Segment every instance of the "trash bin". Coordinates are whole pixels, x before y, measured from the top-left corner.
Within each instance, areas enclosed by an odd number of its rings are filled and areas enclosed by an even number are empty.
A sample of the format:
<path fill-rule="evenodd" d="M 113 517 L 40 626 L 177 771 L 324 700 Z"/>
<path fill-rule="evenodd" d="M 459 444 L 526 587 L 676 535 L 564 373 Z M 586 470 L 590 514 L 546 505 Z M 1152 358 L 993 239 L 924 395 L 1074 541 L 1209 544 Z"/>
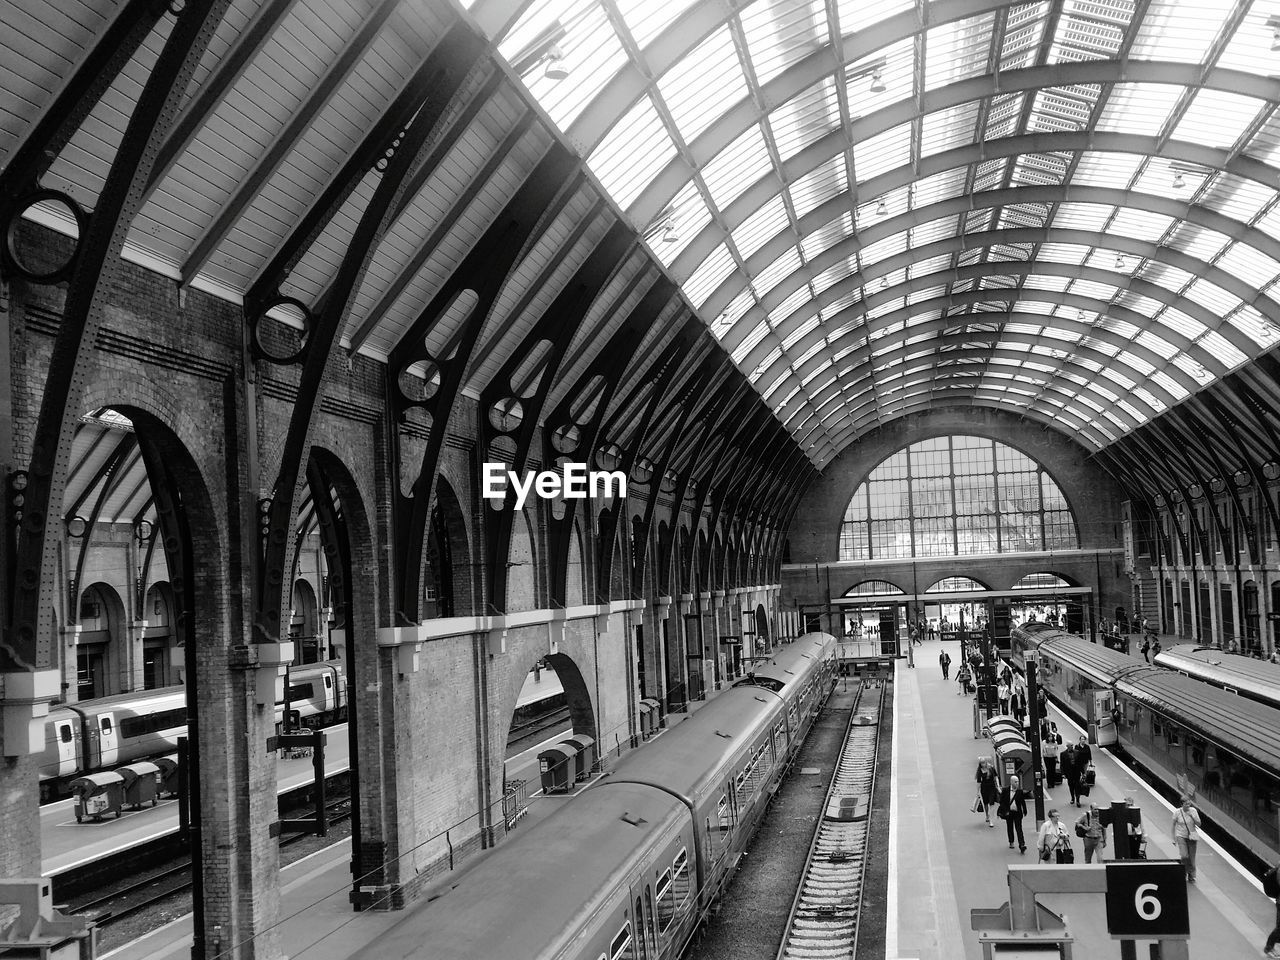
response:
<path fill-rule="evenodd" d="M 124 779 L 124 804 L 136 810 L 141 809 L 148 802 L 154 807 L 157 802 L 157 796 L 161 781 L 160 769 L 154 762 L 142 761 L 119 768 L 115 771 Z"/>
<path fill-rule="evenodd" d="M 595 757 L 595 740 L 589 736 L 580 734 L 564 738 L 560 744 L 576 751 L 574 759 L 574 779 L 580 781 L 588 779 L 594 767 Z"/>
<path fill-rule="evenodd" d="M 1015 727 L 1011 728 L 1006 724 L 988 724 L 991 729 L 990 737 L 995 751 L 997 771 L 1002 785 L 1007 785 L 1011 776 L 1018 776 L 1027 790 L 1034 790 L 1034 780 L 1031 765 L 1031 751 L 1028 743 L 1016 726 L 1016 721 L 1011 718 L 1000 718 L 1012 721 Z"/>
<path fill-rule="evenodd" d="M 651 733 L 655 734 L 661 731 L 663 718 L 662 709 L 660 701 L 654 698 L 644 698 L 640 701 L 643 704 L 647 703 L 650 707 L 650 715 Z"/>
<path fill-rule="evenodd" d="M 640 722 L 640 729 L 642 737 L 647 740 L 653 734 L 653 710 L 648 700 L 642 699 L 639 704 Z"/>
<path fill-rule="evenodd" d="M 575 757 L 578 752 L 576 748 L 560 744 L 550 747 L 540 752 L 538 757 L 540 769 L 542 791 L 547 794 L 559 792 L 567 792 L 571 787 L 575 778 Z"/>
<path fill-rule="evenodd" d="M 180 790 L 180 778 L 177 754 L 158 758 L 153 761 L 159 769 L 160 777 L 158 792 L 158 796 L 176 796 Z"/>
<path fill-rule="evenodd" d="M 71 782 L 70 788 L 76 799 L 75 812 L 77 822 L 83 822 L 84 817 L 90 817 L 96 821 L 109 813 L 113 813 L 119 819 L 124 800 L 124 781 L 121 775 L 115 772 L 101 772 L 78 778 Z"/>

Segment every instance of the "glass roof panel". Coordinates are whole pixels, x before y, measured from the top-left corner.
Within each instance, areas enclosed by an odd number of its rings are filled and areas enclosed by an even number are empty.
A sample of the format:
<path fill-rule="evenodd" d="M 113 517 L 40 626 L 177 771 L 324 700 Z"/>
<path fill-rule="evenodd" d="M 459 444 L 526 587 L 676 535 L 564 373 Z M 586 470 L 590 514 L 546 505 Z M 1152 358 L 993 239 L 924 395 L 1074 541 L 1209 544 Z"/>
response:
<path fill-rule="evenodd" d="M 659 4 L 649 0 L 613 0 L 615 6 L 621 14 L 638 46 L 644 48 L 682 14 L 696 4 L 697 0 L 663 0 Z"/>
<path fill-rule="evenodd" d="M 758 125 L 752 125 L 703 167 L 702 174 L 713 203 L 722 209 L 730 203 L 748 187 L 767 174 L 773 167 L 762 133 Z"/>
<path fill-rule="evenodd" d="M 829 31 L 823 0 L 801 0 L 793 3 L 756 2 L 742 11 L 740 18 L 754 70 L 759 83 L 764 84 L 808 54 L 828 43 Z"/>
<path fill-rule="evenodd" d="M 748 258 L 770 239 L 789 226 L 788 214 L 781 194 L 768 201 L 732 232 L 732 238 L 740 253 L 744 259 Z"/>
<path fill-rule="evenodd" d="M 650 99 L 645 96 L 612 128 L 588 159 L 589 166 L 621 207 L 625 208 L 647 187 L 654 177 L 676 154 L 676 149 Z"/>
<path fill-rule="evenodd" d="M 686 143 L 691 143 L 730 106 L 747 96 L 747 86 L 729 28 L 723 27 L 714 33 L 658 80 L 658 88 L 671 113 L 680 134 Z"/>
<path fill-rule="evenodd" d="M 1263 174 L 1251 157 L 1280 166 L 1280 119 L 1263 100 L 1183 78 L 1215 78 L 1215 65 L 1268 76 L 1275 70 L 1269 9 L 1236 10 L 1238 0 L 1042 0 L 1012 4 L 917 30 L 919 0 L 743 0 L 695 9 L 695 0 L 531 0 L 499 43 L 555 124 L 593 145 L 587 163 L 697 309 L 763 393 L 780 399 L 802 375 L 818 391 L 784 409 L 793 430 L 829 455 L 864 430 L 897 416 L 910 395 L 1014 405 L 1069 424 L 1089 444 L 1104 444 L 1253 355 L 1280 346 L 1280 326 L 1263 314 L 1280 300 L 1280 180 Z M 912 116 L 912 108 L 952 85 L 984 76 L 994 65 L 1002 74 L 1028 67 L 1048 86 L 1003 92 Z M 1121 57 L 1145 65 L 1124 83 L 1061 85 L 1062 75 L 1044 66 Z M 1097 116 L 1096 130 L 1136 139 L 1098 139 L 1099 146 L 1161 147 L 1162 157 L 1086 149 L 1078 134 Z M 975 193 L 1035 189 L 1036 196 L 1004 195 L 1001 204 L 939 211 L 926 208 Z M 899 12 L 905 36 L 879 49 L 868 49 L 865 31 Z M 569 82 L 546 77 L 538 59 L 552 42 L 565 54 Z M 699 164 L 667 204 L 649 188 L 657 179 L 672 191 L 685 163 Z M 1263 293 L 1255 302 L 1220 276 L 1197 278 L 1214 268 Z M 829 47 L 837 34 L 860 52 L 848 64 Z M 1043 242 L 1045 228 L 1074 231 L 1084 242 Z M 867 339 L 878 345 L 882 374 L 868 378 Z M 844 358 L 845 393 L 832 387 L 834 354 Z M 1206 148 L 1223 151 L 1238 173 L 1220 173 Z M 1006 155 L 1019 134 L 1040 151 Z M 1158 67 L 1164 61 L 1199 65 L 1195 71 Z M 1197 224 L 1177 219 L 1185 203 Z"/>

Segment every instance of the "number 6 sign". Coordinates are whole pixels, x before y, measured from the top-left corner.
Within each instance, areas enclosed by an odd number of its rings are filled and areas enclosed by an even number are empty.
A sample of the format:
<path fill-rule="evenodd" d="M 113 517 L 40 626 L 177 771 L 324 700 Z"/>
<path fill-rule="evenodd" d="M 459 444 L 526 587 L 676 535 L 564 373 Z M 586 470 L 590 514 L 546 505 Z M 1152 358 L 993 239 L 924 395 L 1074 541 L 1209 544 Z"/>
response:
<path fill-rule="evenodd" d="M 1105 864 L 1107 887 L 1105 898 L 1108 930 L 1113 939 L 1190 938 L 1185 869 L 1178 861 L 1123 861 Z"/>

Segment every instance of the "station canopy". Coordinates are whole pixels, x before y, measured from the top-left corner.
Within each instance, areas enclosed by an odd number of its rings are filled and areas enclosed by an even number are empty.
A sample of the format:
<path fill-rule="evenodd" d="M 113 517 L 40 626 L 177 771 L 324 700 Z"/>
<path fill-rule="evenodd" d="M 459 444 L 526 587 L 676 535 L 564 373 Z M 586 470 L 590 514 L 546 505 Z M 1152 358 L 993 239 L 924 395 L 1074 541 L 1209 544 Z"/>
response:
<path fill-rule="evenodd" d="M 402 353 L 422 311 L 560 135 L 586 162 L 510 279 L 467 366 L 472 396 L 491 380 L 613 223 L 622 218 L 641 236 L 577 333 L 544 409 L 552 409 L 663 271 L 680 289 L 636 355 L 656 355 L 693 312 L 725 353 L 819 469 L 862 434 L 908 414 L 944 406 L 993 406 L 1042 423 L 1100 451 L 1280 344 L 1280 120 L 1280 5 L 1244 0 L 541 0 L 229 0 L 188 88 L 129 230 L 124 256 L 188 286 L 244 303 L 275 292 L 300 303 L 322 302 L 382 169 L 361 159 L 383 116 L 461 16 L 491 39 L 504 63 L 477 66 L 446 114 L 446 130 L 426 154 L 363 276 L 341 335 L 341 349 L 386 361 Z M 116 22 L 149 8 L 147 0 L 0 0 L 0 168 L 17 153 Z M 163 16 L 42 176 L 42 184 L 92 208 L 174 17 Z M 448 357 L 462 320 L 443 315 L 426 338 L 433 355 Z M 76 220 L 48 203 L 27 215 L 68 232 Z M 329 203 L 341 208 L 322 230 L 307 234 L 308 216 Z M 516 394 L 539 375 L 532 359 Z"/>
<path fill-rule="evenodd" d="M 948 404 L 995 406 L 1051 424 L 1099 450 L 1277 344 L 1280 338 L 1277 185 L 1280 7 L 1243 0 L 1048 0 L 1026 4 L 975 0 L 767 0 L 710 3 L 693 0 L 538 0 L 526 4 L 478 1 L 472 9 L 553 121 L 586 156 L 591 170 L 637 228 L 732 359 L 816 463 L 822 463 L 866 431 L 910 412 Z"/>

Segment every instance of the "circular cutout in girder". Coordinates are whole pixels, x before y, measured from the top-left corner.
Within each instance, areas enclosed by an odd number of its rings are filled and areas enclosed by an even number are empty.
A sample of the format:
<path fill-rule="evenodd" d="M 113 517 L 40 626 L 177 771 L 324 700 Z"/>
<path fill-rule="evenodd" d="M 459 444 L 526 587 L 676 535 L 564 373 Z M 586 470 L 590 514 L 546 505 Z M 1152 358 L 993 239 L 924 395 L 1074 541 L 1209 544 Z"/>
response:
<path fill-rule="evenodd" d="M 250 323 L 254 346 L 261 355 L 272 362 L 283 365 L 299 363 L 305 353 L 315 320 L 309 307 L 296 298 L 284 296 L 278 296 L 266 302 L 252 319 Z"/>
<path fill-rule="evenodd" d="M 57 190 L 37 190 L 19 201 L 5 229 L 5 251 L 8 261 L 15 271 L 29 281 L 47 284 L 57 283 L 68 278 L 75 263 L 87 225 L 87 215 L 77 202 L 67 194 Z M 57 244 L 44 244 L 28 249 L 19 233 L 24 218 L 39 222 L 70 238 L 70 249 L 53 251 Z"/>

